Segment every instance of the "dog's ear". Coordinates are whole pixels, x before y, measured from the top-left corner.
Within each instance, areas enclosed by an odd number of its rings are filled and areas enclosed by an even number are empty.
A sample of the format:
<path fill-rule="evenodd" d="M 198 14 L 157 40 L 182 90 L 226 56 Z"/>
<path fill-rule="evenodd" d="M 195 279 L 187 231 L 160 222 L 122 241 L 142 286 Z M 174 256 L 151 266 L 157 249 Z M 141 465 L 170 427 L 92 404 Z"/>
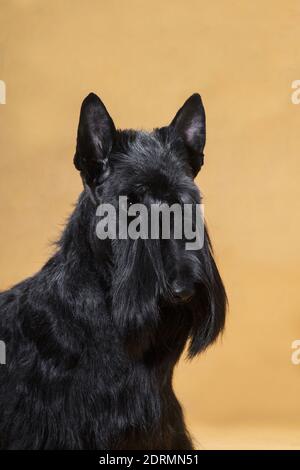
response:
<path fill-rule="evenodd" d="M 77 143 L 76 152 L 74 158 L 74 165 L 80 172 L 85 186 L 87 186 L 93 195 L 95 191 L 107 177 L 109 173 L 108 157 L 112 147 L 116 130 L 113 122 L 103 103 L 97 95 L 90 93 L 84 100 L 81 107 L 80 115 L 77 138 Z"/>
<path fill-rule="evenodd" d="M 206 127 L 205 110 L 200 95 L 196 93 L 189 98 L 179 110 L 170 125 L 182 139 L 189 153 L 189 162 L 193 172 L 194 177 L 196 176 L 203 164 L 204 154 L 203 154 L 206 138 Z"/>

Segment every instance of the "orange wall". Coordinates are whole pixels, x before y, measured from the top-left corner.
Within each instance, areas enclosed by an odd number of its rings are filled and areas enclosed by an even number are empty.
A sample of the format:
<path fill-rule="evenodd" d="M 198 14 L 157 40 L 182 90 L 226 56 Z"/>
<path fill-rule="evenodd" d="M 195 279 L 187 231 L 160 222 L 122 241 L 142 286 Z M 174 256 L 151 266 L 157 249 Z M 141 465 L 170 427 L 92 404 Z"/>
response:
<path fill-rule="evenodd" d="M 219 264 L 228 292 L 230 307 L 226 331 L 221 341 L 193 363 L 182 362 L 176 372 L 176 387 L 192 430 L 197 434 L 199 425 L 226 426 L 233 423 L 258 426 L 263 423 L 273 426 L 294 425 L 299 427 L 300 403 L 300 367 L 291 363 L 291 342 L 300 337 L 300 252 L 299 248 L 300 170 L 300 106 L 291 102 L 291 82 L 300 78 L 300 2 L 295 0 L 227 1 L 177 0 L 99 0 L 73 1 L 2 0 L 0 6 L 0 79 L 7 83 L 6 105 L 0 105 L 0 207 L 1 213 L 0 256 L 1 260 L 0 287 L 5 288 L 36 271 L 52 252 L 50 242 L 55 240 L 81 189 L 81 181 L 72 164 L 79 110 L 83 97 L 92 90 L 101 96 L 118 126 L 150 128 L 168 123 L 185 99 L 194 91 L 201 92 L 207 111 L 207 132 L 206 163 L 197 180 L 205 196 L 205 212 Z"/>

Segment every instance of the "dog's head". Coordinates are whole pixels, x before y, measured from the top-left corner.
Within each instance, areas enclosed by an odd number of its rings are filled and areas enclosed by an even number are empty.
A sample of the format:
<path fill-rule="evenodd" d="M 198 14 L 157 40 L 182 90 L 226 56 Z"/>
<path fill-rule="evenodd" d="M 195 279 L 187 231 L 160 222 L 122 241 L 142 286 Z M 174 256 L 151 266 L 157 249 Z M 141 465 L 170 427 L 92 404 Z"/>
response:
<path fill-rule="evenodd" d="M 149 133 L 129 130 L 117 130 L 102 101 L 95 94 L 90 94 L 82 103 L 74 164 L 81 174 L 88 197 L 100 208 L 101 224 L 104 219 L 103 207 L 113 220 L 109 205 L 116 209 L 115 216 L 116 230 L 112 229 L 110 244 L 112 256 L 112 288 L 111 292 L 112 314 L 118 327 L 127 335 L 138 335 L 153 330 L 159 325 L 161 311 L 181 310 L 185 314 L 190 316 L 190 355 L 196 354 L 214 340 L 224 325 L 226 298 L 224 288 L 213 258 L 209 239 L 199 212 L 201 197 L 194 180 L 203 163 L 203 153 L 206 135 L 204 108 L 199 94 L 192 95 L 179 110 L 169 126 L 157 129 Z M 124 235 L 124 223 L 128 230 Z"/>

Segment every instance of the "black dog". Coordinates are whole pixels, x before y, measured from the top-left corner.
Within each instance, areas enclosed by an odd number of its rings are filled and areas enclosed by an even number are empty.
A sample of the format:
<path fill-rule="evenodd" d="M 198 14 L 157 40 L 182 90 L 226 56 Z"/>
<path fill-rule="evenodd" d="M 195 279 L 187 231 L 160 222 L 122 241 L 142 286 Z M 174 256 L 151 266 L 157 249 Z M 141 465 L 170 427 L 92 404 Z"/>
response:
<path fill-rule="evenodd" d="M 193 179 L 201 169 L 205 140 L 205 115 L 200 96 L 193 94 L 178 112 L 170 125 L 147 133 L 130 130 L 118 131 L 103 104 L 97 96 L 90 94 L 82 104 L 74 162 L 83 179 L 84 190 L 59 242 L 57 252 L 36 275 L 0 295 L 0 339 L 6 343 L 6 364 L 0 366 L 0 449 L 192 449 L 192 443 L 185 426 L 181 408 L 172 389 L 173 368 L 189 340 L 189 357 L 195 356 L 213 342 L 224 326 L 226 299 L 224 288 L 213 258 L 209 239 L 206 230 L 202 250 L 187 251 L 183 240 L 99 239 L 96 234 L 96 206 L 105 202 L 115 204 L 120 195 L 126 195 L 131 202 L 142 202 L 147 205 L 155 201 L 198 204 L 201 198 Z"/>

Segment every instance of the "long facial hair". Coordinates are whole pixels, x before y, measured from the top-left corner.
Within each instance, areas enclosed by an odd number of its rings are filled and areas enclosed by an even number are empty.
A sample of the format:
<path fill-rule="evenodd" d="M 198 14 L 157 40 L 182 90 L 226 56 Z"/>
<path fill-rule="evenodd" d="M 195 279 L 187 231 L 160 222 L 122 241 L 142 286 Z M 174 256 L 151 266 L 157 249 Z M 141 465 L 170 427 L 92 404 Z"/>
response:
<path fill-rule="evenodd" d="M 139 342 L 144 350 L 149 346 L 161 319 L 160 310 L 162 301 L 169 314 L 169 321 L 172 322 L 172 312 L 179 309 L 182 315 L 188 315 L 190 322 L 190 331 L 189 356 L 193 357 L 214 341 L 223 328 L 225 319 L 226 301 L 226 296 L 224 287 L 213 257 L 211 244 L 206 229 L 203 248 L 194 252 L 186 251 L 184 255 L 185 262 L 188 266 L 191 280 L 195 285 L 195 294 L 187 304 L 177 305 L 172 301 L 172 294 L 162 248 L 161 240 L 112 240 L 113 265 L 111 297 L 112 307 L 112 317 L 121 335 L 125 338 L 133 338 L 136 346 Z M 168 252 L 168 257 L 172 258 L 172 252 Z"/>

